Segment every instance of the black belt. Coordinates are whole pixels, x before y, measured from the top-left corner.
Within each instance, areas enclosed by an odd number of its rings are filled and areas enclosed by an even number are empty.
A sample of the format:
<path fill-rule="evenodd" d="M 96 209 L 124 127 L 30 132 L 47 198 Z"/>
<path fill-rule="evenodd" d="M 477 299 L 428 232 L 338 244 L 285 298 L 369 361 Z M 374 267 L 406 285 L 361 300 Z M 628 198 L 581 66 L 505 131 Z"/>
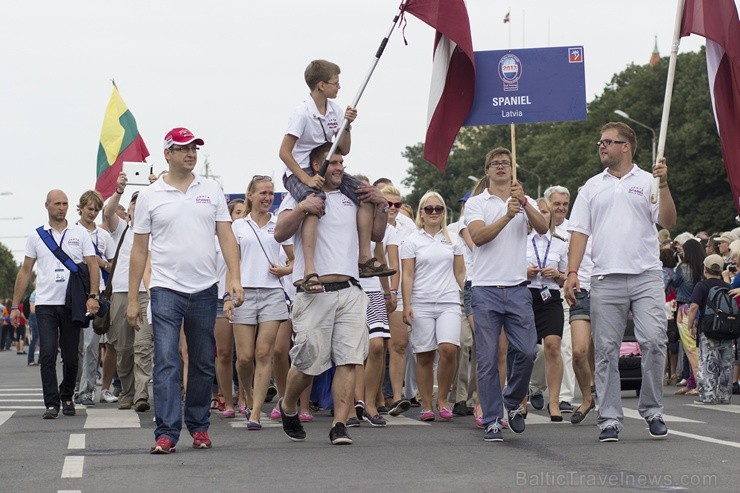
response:
<path fill-rule="evenodd" d="M 349 288 L 352 286 L 360 286 L 358 281 L 351 277 L 348 281 L 337 282 L 327 283 L 322 283 L 324 293 L 325 292 L 333 292 L 338 291 Z M 306 292 L 301 286 L 297 286 L 297 291 L 302 292 Z"/>

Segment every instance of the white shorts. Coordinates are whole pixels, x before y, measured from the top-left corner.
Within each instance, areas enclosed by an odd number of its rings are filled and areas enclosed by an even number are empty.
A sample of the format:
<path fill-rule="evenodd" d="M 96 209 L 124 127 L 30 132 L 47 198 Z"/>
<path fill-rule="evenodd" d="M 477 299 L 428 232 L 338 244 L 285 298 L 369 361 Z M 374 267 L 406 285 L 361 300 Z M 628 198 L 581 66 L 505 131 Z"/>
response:
<path fill-rule="evenodd" d="M 289 354 L 294 367 L 305 374 L 316 376 L 330 368 L 333 361 L 336 366 L 351 365 L 363 365 L 368 353 L 368 335 L 366 315 L 368 297 L 357 285 L 341 290 L 314 294 L 298 293 L 293 304 L 293 317 L 294 345 Z"/>
<path fill-rule="evenodd" d="M 462 316 L 460 303 L 413 303 L 413 318 L 409 340 L 414 354 L 419 353 L 437 350 L 439 343 L 449 343 L 459 347 L 461 330 Z"/>
<path fill-rule="evenodd" d="M 281 321 L 289 319 L 288 309 L 285 297 L 284 292 L 281 288 L 244 288 L 244 301 L 242 305 L 234 309 L 232 323 L 237 324 L 256 325 L 262 322 L 273 321 Z"/>

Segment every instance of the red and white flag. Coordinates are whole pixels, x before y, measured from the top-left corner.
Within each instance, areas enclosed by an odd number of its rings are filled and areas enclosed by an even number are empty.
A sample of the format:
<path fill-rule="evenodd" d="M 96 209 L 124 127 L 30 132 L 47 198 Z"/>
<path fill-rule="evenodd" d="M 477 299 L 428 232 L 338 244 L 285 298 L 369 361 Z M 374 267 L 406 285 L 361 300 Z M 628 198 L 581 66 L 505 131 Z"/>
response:
<path fill-rule="evenodd" d="M 686 36 L 693 33 L 706 38 L 706 52 L 709 86 L 724 162 L 736 208 L 740 213 L 740 22 L 734 0 L 685 0 L 681 30 L 681 36 Z"/>
<path fill-rule="evenodd" d="M 475 90 L 475 63 L 468 14 L 463 0 L 408 0 L 401 8 L 437 30 L 434 46 L 432 77 L 429 100 L 427 130 L 424 147 L 423 157 L 444 173 L 448 157 L 455 139 L 472 106 Z"/>

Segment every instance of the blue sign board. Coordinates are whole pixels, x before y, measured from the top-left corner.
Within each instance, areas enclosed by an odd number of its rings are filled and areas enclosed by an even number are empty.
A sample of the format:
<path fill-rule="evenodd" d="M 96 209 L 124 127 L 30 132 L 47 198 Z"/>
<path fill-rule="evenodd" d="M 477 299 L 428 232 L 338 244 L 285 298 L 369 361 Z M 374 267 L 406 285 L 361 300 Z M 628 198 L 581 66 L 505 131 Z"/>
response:
<path fill-rule="evenodd" d="M 584 53 L 583 46 L 509 50 L 500 50 L 475 52 L 476 74 L 476 88 L 473 106 L 464 125 L 469 126 L 582 120 L 586 119 L 586 107 Z"/>

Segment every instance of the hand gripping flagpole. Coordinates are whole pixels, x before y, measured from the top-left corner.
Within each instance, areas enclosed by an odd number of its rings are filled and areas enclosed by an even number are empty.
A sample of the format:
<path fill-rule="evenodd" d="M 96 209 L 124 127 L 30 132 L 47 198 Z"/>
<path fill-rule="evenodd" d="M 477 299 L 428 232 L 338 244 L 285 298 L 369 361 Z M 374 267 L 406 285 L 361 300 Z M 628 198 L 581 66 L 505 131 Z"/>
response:
<path fill-rule="evenodd" d="M 375 57 L 351 104 L 352 108 L 356 108 L 363 93 L 382 55 L 389 39 L 398 22 L 402 15 L 405 5 L 405 0 L 403 0 L 399 8 L 399 13 L 394 16 L 391 28 L 386 36 L 382 40 L 376 52 Z M 349 120 L 345 118 L 337 133 L 338 137 L 335 138 L 325 160 L 320 169 L 319 173 L 322 177 L 325 176 L 331 158 L 336 152 L 341 137 L 350 124 Z"/>
<path fill-rule="evenodd" d="M 653 167 L 658 161 L 664 157 L 664 151 L 673 89 L 676 63 L 677 56 L 680 40 L 680 33 L 682 21 L 684 4 L 684 0 L 677 0 L 677 9 L 674 28 L 673 43 L 672 41 L 667 78 L 659 136 L 656 163 L 652 163 Z M 651 189 L 650 199 L 652 203 L 658 203 L 660 179 L 654 177 Z"/>

